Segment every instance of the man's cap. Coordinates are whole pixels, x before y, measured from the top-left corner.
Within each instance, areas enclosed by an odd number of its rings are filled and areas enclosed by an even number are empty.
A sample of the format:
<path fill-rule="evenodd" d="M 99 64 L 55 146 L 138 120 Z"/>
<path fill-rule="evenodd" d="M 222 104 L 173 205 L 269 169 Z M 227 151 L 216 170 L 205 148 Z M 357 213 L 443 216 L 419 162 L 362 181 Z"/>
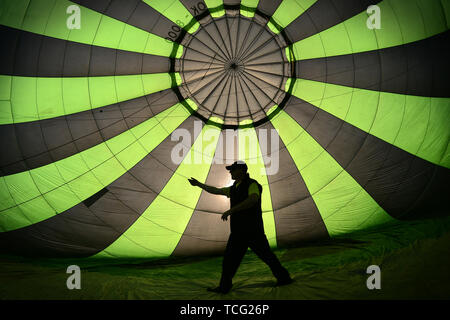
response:
<path fill-rule="evenodd" d="M 243 171 L 247 171 L 248 169 L 247 165 L 244 161 L 238 160 L 239 161 L 235 161 L 232 165 L 226 166 L 226 169 L 230 171 L 234 169 L 236 169 L 241 168 L 245 170 Z"/>

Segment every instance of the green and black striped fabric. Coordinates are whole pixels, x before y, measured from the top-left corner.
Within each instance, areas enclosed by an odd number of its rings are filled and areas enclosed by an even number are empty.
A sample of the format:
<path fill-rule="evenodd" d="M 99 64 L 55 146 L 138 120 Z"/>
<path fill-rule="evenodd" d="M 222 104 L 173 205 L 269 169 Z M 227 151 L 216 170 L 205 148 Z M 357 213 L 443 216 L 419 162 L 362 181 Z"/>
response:
<path fill-rule="evenodd" d="M 287 246 L 343 235 L 400 220 L 416 219 L 449 213 L 450 123 L 449 39 L 450 0 L 143 0 L 2 0 L 0 6 L 0 147 L 0 247 L 3 252 L 53 257 L 152 258 L 213 254 L 224 250 L 230 226 L 219 218 L 229 207 L 228 199 L 190 186 L 189 177 L 221 188 L 232 183 L 225 165 L 241 159 L 248 163 L 250 176 L 263 185 L 262 206 L 265 232 L 272 248 Z M 369 28 L 370 6 L 378 7 L 380 28 Z M 260 140 L 276 131 L 277 146 Z M 181 162 L 172 161 L 175 150 L 186 149 Z M 174 137 L 175 131 L 187 134 L 189 140 Z M 79 27 L 71 27 L 73 15 L 78 15 Z"/>

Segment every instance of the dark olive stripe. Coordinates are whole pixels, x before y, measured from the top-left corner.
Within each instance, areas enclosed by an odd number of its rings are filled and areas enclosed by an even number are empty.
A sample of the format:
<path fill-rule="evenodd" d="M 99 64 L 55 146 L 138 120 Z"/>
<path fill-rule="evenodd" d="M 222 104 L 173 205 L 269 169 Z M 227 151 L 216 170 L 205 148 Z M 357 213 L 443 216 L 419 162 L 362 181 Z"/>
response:
<path fill-rule="evenodd" d="M 235 7 L 240 5 L 241 1 L 242 0 L 223 0 L 224 7 Z"/>
<path fill-rule="evenodd" d="M 178 166 L 171 161 L 171 150 L 179 141 L 172 141 L 169 135 L 165 140 L 143 159 L 126 173 L 105 188 L 109 191 L 88 207 L 83 203 L 53 217 L 21 229 L 0 233 L 0 248 L 3 252 L 7 252 L 39 256 L 72 257 L 90 256 L 106 248 L 127 230 L 141 215 L 161 191 Z M 187 130 L 194 136 L 194 117 L 189 117 L 179 127 Z"/>
<path fill-rule="evenodd" d="M 169 89 L 163 91 L 115 104 L 96 109 L 60 117 L 38 121 L 4 125 L 0 125 L 0 147 L 8 152 L 0 152 L 0 167 L 2 176 L 33 169 L 73 155 L 103 142 L 120 134 L 178 103 L 178 99 L 173 90 Z"/>
<path fill-rule="evenodd" d="M 419 158 L 405 151 L 363 131 L 310 104 L 295 97 L 290 101 L 284 110 L 300 124 L 371 196 L 386 212 L 395 218 L 402 219 L 407 219 L 411 211 L 417 211 L 419 207 L 434 205 L 434 201 L 447 201 L 449 188 L 442 184 L 440 175 L 444 175 L 448 181 L 450 177 L 450 170 L 441 167 Z M 415 216 L 427 217 L 428 211 L 414 212 Z M 431 189 L 436 190 L 434 194 L 429 194 Z"/>
<path fill-rule="evenodd" d="M 298 78 L 306 79 L 359 88 L 394 93 L 432 97 L 450 97 L 450 83 L 447 78 L 450 73 L 450 64 L 448 58 L 448 54 L 450 47 L 450 31 L 445 32 L 423 40 L 398 46 L 372 51 L 346 55 L 297 61 L 296 65 Z"/>
<path fill-rule="evenodd" d="M 229 199 L 224 196 L 210 194 L 205 191 L 202 191 L 196 207 L 188 224 L 183 234 L 172 255 L 175 256 L 204 255 L 217 253 L 221 253 L 225 248 L 230 231 L 228 222 L 221 221 L 221 214 L 230 208 Z M 212 164 L 205 183 L 212 186 L 219 187 L 225 187 L 230 180 L 230 175 L 224 166 L 238 159 L 230 159 L 226 162 L 226 141 L 230 146 L 230 141 L 234 140 L 234 155 L 238 154 L 238 146 L 237 131 L 225 130 L 221 133 Z"/>
<path fill-rule="evenodd" d="M 279 6 L 281 4 L 282 0 L 261 0 L 258 2 L 257 11 L 258 11 L 269 18 L 271 17 Z"/>
<path fill-rule="evenodd" d="M 284 32 L 292 43 L 299 41 L 327 29 L 344 21 L 366 10 L 370 5 L 379 3 L 381 0 L 318 0 L 301 15 L 286 27 L 284 28 Z"/>
<path fill-rule="evenodd" d="M 0 53 L 0 74 L 4 75 L 38 77 L 79 77 L 125 75 L 160 73 L 169 72 L 170 66 L 169 58 L 160 56 L 132 52 L 77 43 L 45 36 L 0 25 L 0 36 L 4 46 Z"/>
<path fill-rule="evenodd" d="M 327 239 L 329 236 L 321 216 L 308 190 L 304 181 L 287 149 L 282 140 L 278 138 L 279 147 L 272 146 L 271 131 L 276 129 L 268 122 L 256 129 L 258 137 L 265 137 L 259 133 L 262 129 L 267 132 L 267 140 L 259 141 L 262 154 L 266 161 L 266 172 L 275 174 L 267 174 L 275 222 L 277 241 L 278 246 L 284 246 L 307 241 L 311 241 L 319 239 Z M 277 149 L 272 154 L 271 148 Z M 274 164 L 278 160 L 278 166 Z"/>
<path fill-rule="evenodd" d="M 138 28 L 159 36 L 163 38 L 167 37 L 169 31 L 174 24 L 173 22 L 147 4 L 140 0 L 74 0 L 73 2 L 81 5 L 110 17 L 121 21 Z"/>
<path fill-rule="evenodd" d="M 197 21 L 199 21 L 202 19 L 206 16 L 210 15 L 210 13 L 207 6 L 204 1 L 200 0 L 179 0 Z M 211 18 L 211 16 L 208 17 Z"/>

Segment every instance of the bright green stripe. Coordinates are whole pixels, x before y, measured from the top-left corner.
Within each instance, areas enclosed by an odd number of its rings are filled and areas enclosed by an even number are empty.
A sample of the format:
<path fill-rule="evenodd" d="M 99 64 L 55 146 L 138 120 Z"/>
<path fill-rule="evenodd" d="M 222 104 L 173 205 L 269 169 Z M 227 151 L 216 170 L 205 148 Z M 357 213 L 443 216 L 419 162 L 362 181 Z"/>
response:
<path fill-rule="evenodd" d="M 248 166 L 248 170 L 250 177 L 258 181 L 263 187 L 261 202 L 263 217 L 264 229 L 271 247 L 276 247 L 276 233 L 270 189 L 266 173 L 266 170 L 263 158 L 261 152 L 256 132 L 254 128 L 245 128 L 238 131 L 239 144 L 239 160 L 242 160 L 246 162 Z M 269 133 L 268 140 L 270 137 Z"/>
<path fill-rule="evenodd" d="M 412 154 L 436 164 L 449 167 L 447 146 L 450 135 L 450 128 L 447 123 L 450 118 L 450 98 L 435 98 L 405 95 L 367 90 L 301 79 L 296 80 L 292 94 L 361 129 Z"/>
<path fill-rule="evenodd" d="M 390 47 L 425 39 L 448 29 L 446 18 L 442 8 L 440 0 L 385 0 L 378 4 L 381 14 L 381 29 L 368 29 L 366 24 L 369 14 L 365 11 L 339 24 L 319 33 L 294 43 L 293 48 L 297 60 L 307 59 L 348 54 Z"/>
<path fill-rule="evenodd" d="M 205 0 L 204 2 L 209 9 L 213 8 L 217 8 L 219 9 L 212 12 L 211 11 L 210 9 L 210 15 L 215 18 L 221 17 L 221 16 L 225 15 L 225 11 L 223 8 L 223 1 L 221 0 Z M 220 7 L 222 8 L 219 8 Z"/>
<path fill-rule="evenodd" d="M 254 16 L 255 9 L 257 8 L 259 1 L 260 0 L 242 0 L 240 4 L 240 14 L 246 17 L 251 18 Z"/>
<path fill-rule="evenodd" d="M 257 8 L 259 1 L 260 0 L 241 0 L 241 1 L 240 5 L 242 6 L 254 8 Z"/>
<path fill-rule="evenodd" d="M 202 189 L 192 187 L 187 179 L 193 175 L 200 181 L 205 181 L 213 158 L 220 133 L 220 129 L 210 125 L 205 125 L 189 152 L 160 193 L 133 225 L 108 247 L 94 257 L 168 257 L 176 247 L 189 222 L 201 193 Z M 203 159 L 199 159 L 198 155 L 202 155 Z"/>
<path fill-rule="evenodd" d="M 334 236 L 356 230 L 364 229 L 379 224 L 385 223 L 393 220 L 347 172 L 293 119 L 283 110 L 270 120 L 279 133 L 280 137 L 286 146 L 296 165 L 321 215 L 330 236 Z"/>
<path fill-rule="evenodd" d="M 194 18 L 184 5 L 178 0 L 142 0 L 147 4 L 160 13 L 181 27 L 185 27 Z M 194 33 L 200 25 L 197 21 L 192 27 L 184 28 L 190 33 Z"/>
<path fill-rule="evenodd" d="M 0 111 L 0 124 L 19 123 L 45 119 L 62 116 L 97 108 L 139 97 L 145 95 L 169 88 L 172 84 L 170 74 L 165 73 L 153 74 L 115 76 L 63 78 L 43 78 L 12 76 L 1 76 L 0 83 L 11 83 L 11 92 L 10 101 L 13 109 L 6 107 Z"/>
<path fill-rule="evenodd" d="M 90 9 L 77 5 L 80 9 L 81 24 L 79 29 L 73 29 L 71 30 L 67 28 L 67 19 L 71 16 L 65 12 L 68 7 L 75 4 L 65 0 L 2 0 L 0 7 L 0 24 L 23 30 L 56 38 L 87 44 L 142 53 L 165 56 L 169 57 L 172 50 L 172 44 L 160 37 L 99 13 Z"/>
<path fill-rule="evenodd" d="M 6 176 L 0 178 L 0 231 L 8 231 L 24 227 L 51 217 L 72 207 L 94 194 L 118 178 L 141 160 L 166 138 L 169 134 L 185 120 L 189 115 L 184 106 L 179 103 L 129 130 L 105 142 L 72 156 L 32 170 Z"/>
<path fill-rule="evenodd" d="M 221 0 L 206 0 L 204 1 L 208 8 L 213 8 L 221 6 L 223 6 L 223 1 Z"/>
<path fill-rule="evenodd" d="M 271 18 L 271 20 L 273 19 L 281 28 L 285 28 L 287 26 L 317 1 L 318 0 L 283 0 Z M 269 28 L 276 34 L 277 34 L 282 30 L 275 27 L 272 23 L 268 23 Z"/>

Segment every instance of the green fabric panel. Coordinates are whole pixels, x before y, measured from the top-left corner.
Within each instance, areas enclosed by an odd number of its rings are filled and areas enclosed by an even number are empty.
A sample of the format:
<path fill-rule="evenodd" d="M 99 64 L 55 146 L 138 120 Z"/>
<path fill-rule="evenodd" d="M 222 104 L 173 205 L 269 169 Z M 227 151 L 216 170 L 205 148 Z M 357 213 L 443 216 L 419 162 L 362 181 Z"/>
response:
<path fill-rule="evenodd" d="M 87 171 L 87 172 L 74 179 L 68 183 L 69 187 L 76 196 L 81 200 L 84 200 L 104 188 L 103 184 L 99 182 L 95 175 L 91 171 Z M 118 173 L 114 172 L 114 174 L 119 174 L 119 175 L 124 173 L 124 171 Z"/>
<path fill-rule="evenodd" d="M 36 78 L 36 82 L 37 86 L 36 90 L 37 94 L 37 98 L 36 102 L 38 115 L 39 118 L 49 118 L 56 117 L 59 115 L 65 114 L 63 99 L 62 82 L 60 78 Z M 15 109 L 15 112 L 19 112 L 22 109 Z M 21 108 L 19 103 L 18 108 Z"/>
<path fill-rule="evenodd" d="M 117 158 L 126 170 L 129 170 L 148 154 L 142 145 L 137 143 L 135 143 L 130 145 L 121 152 L 116 155 Z"/>
<path fill-rule="evenodd" d="M 59 173 L 58 168 L 53 162 L 52 164 L 41 167 L 40 170 L 33 170 L 29 171 L 32 177 L 34 183 L 39 191 L 40 195 L 48 192 L 62 185 L 66 182 Z"/>
<path fill-rule="evenodd" d="M 11 92 L 11 81 L 12 81 L 11 77 L 2 75 L 0 75 L 0 100 L 10 100 Z"/>
<path fill-rule="evenodd" d="M 223 1 L 221 0 L 206 0 L 204 1 L 208 8 L 213 8 L 221 6 L 223 6 Z"/>
<path fill-rule="evenodd" d="M 28 8 L 30 4 L 30 0 L 23 0 L 19 1 L 2 1 L 0 5 L 1 5 L 0 16 L 0 24 L 9 26 L 18 29 L 20 29 L 23 23 L 24 18 Z"/>
<path fill-rule="evenodd" d="M 64 107 L 66 114 L 71 114 L 81 112 L 86 110 L 91 104 L 89 85 L 89 78 L 82 77 L 78 78 L 66 78 L 62 78 L 63 94 L 63 99 Z"/>
<path fill-rule="evenodd" d="M 347 172 L 293 119 L 282 110 L 270 120 L 279 133 L 280 137 L 286 146 L 296 165 L 321 215 L 330 236 L 335 236 L 356 230 L 368 228 L 375 225 L 385 223 L 393 220 Z"/>
<path fill-rule="evenodd" d="M 55 0 L 44 0 L 40 1 L 30 0 L 26 13 L 22 22 L 22 26 L 23 30 L 43 34 L 46 28 L 46 24 L 55 6 L 56 2 Z M 65 24 L 61 26 L 65 28 Z M 13 1 L 15 3 L 19 1 Z M 66 13 L 64 9 L 63 13 Z"/>
<path fill-rule="evenodd" d="M 119 44 L 124 33 L 125 24 L 117 20 L 107 16 L 102 16 L 98 25 L 93 44 L 103 47 L 114 48 L 119 48 Z M 138 33 L 145 32 L 139 29 Z M 132 49 L 127 51 L 133 51 Z"/>
<path fill-rule="evenodd" d="M 143 158 L 161 142 L 190 115 L 182 104 L 179 103 L 138 125 L 147 129 L 145 132 L 139 129 L 127 131 L 98 145 L 67 158 L 62 159 L 53 163 L 24 172 L 6 176 L 0 178 L 0 189 L 2 193 L 0 205 L 0 229 L 7 231 L 21 228 L 48 218 L 70 208 L 96 193 L 118 178 Z M 140 137 L 133 134 L 137 132 L 141 132 Z"/>
<path fill-rule="evenodd" d="M 12 207 L 15 205 L 14 199 L 11 196 L 11 194 L 7 186 L 5 179 L 0 179 L 0 210 L 3 210 L 7 208 Z"/>
<path fill-rule="evenodd" d="M 11 92 L 12 120 L 10 115 L 11 111 L 5 110 L 2 115 L 0 124 L 18 123 L 45 119 L 67 115 L 132 99 L 169 88 L 172 84 L 170 74 L 166 73 L 152 74 L 113 76 L 66 78 L 43 78 L 12 76 L 2 76 L 2 82 L 7 83 L 9 77 L 11 85 Z"/>
<path fill-rule="evenodd" d="M 251 18 L 254 16 L 254 12 L 258 6 L 259 0 L 242 0 L 240 4 L 241 7 L 240 12 L 241 15 L 247 17 Z"/>
<path fill-rule="evenodd" d="M 145 95 L 170 88 L 172 84 L 171 78 L 169 73 L 160 73 L 158 74 L 144 74 L 140 75 L 143 85 L 144 89 L 144 93 Z M 178 73 L 174 74 L 178 76 Z"/>
<path fill-rule="evenodd" d="M 11 105 L 10 101 L 1 101 L 0 99 L 0 123 L 4 122 L 8 123 L 12 123 L 13 122 L 13 118 L 11 109 Z"/>
<path fill-rule="evenodd" d="M 281 28 L 285 28 L 287 26 L 304 12 L 318 0 L 285 0 L 280 3 L 277 9 L 272 16 L 271 20 L 273 19 Z M 281 30 L 277 28 L 271 23 L 267 24 L 271 30 L 277 35 Z"/>
<path fill-rule="evenodd" d="M 3 177 L 8 188 L 12 198 L 14 202 L 19 204 L 30 200 L 41 195 L 35 184 L 29 172 L 25 172 L 23 173 L 15 174 Z"/>
<path fill-rule="evenodd" d="M 138 29 L 136 31 L 135 27 L 129 25 L 125 25 L 121 41 L 118 46 L 119 49 L 124 50 L 139 52 L 143 52 L 148 53 L 147 50 L 151 49 L 146 47 L 147 41 L 149 40 L 148 33 L 142 30 Z M 154 40 L 158 38 L 150 37 Z M 110 32 L 112 30 L 107 30 Z"/>
<path fill-rule="evenodd" d="M 447 22 L 447 28 L 450 28 L 450 1 L 448 0 L 441 0 L 442 9 L 444 10 L 445 18 L 445 19 Z"/>
<path fill-rule="evenodd" d="M 1 213 L 0 216 L 0 231 L 3 232 L 9 231 L 10 230 L 3 226 L 16 225 L 26 225 L 24 226 L 31 224 L 30 220 L 21 212 L 20 207 L 15 206 L 17 207 L 13 207 L 7 211 Z"/>
<path fill-rule="evenodd" d="M 43 197 L 37 197 L 20 205 L 20 210 L 25 217 L 30 221 L 41 221 L 49 218 L 55 215 L 56 213 L 55 211 Z"/>
<path fill-rule="evenodd" d="M 241 1 L 240 5 L 243 6 L 253 8 L 257 8 L 259 1 L 260 0 L 241 0 Z"/>
<path fill-rule="evenodd" d="M 263 157 L 261 153 L 260 144 L 256 132 L 254 128 L 243 128 L 238 131 L 239 160 L 245 161 L 248 167 L 248 170 L 250 177 L 258 181 L 263 187 L 263 191 L 261 197 L 261 203 L 264 228 L 267 238 L 271 247 L 276 247 L 276 232 L 274 216 L 271 197 L 270 187 L 268 181 Z M 268 133 L 267 139 L 270 139 L 270 133 Z M 262 141 L 262 143 L 266 143 L 266 141 Z"/>
<path fill-rule="evenodd" d="M 448 29 L 445 15 L 442 9 L 441 0 L 384 0 L 378 4 L 381 18 L 381 29 L 369 29 L 366 25 L 368 13 L 364 11 L 337 25 L 293 44 L 293 49 L 297 60 L 307 59 L 348 54 L 390 47 L 425 39 Z"/>
<path fill-rule="evenodd" d="M 225 15 L 225 11 L 223 8 L 223 1 L 221 0 L 204 0 L 205 3 L 208 8 L 209 9 L 221 7 L 219 10 L 211 12 L 211 9 L 210 11 L 210 15 L 215 18 L 221 17 L 221 16 Z"/>
<path fill-rule="evenodd" d="M 450 151 L 449 147 L 450 137 L 449 121 L 450 117 L 450 104 L 448 100 L 444 101 L 442 98 L 431 98 L 429 120 L 429 124 L 426 129 L 425 138 L 418 151 L 417 156 L 426 159 L 428 158 L 433 159 L 440 159 L 440 162 L 435 162 L 443 166 L 450 169 Z"/>
<path fill-rule="evenodd" d="M 408 152 L 433 163 L 449 167 L 449 162 L 442 159 L 448 158 L 447 148 L 450 131 L 448 124 L 450 105 L 450 98 L 435 98 L 397 94 L 360 89 L 302 79 L 297 79 L 292 94 L 341 119 L 379 138 Z"/>
<path fill-rule="evenodd" d="M 23 122 L 39 120 L 38 110 L 36 105 L 37 89 L 37 78 L 27 77 L 12 77 L 11 90 L 11 102 L 12 114 L 14 122 Z M 1 124 L 7 124 L 5 123 L 0 123 Z"/>
<path fill-rule="evenodd" d="M 176 0 L 142 0 L 147 4 L 166 17 L 181 27 L 185 27 L 194 18 L 188 10 L 180 1 Z M 188 33 L 194 33 L 200 25 L 197 21 L 193 26 L 187 29 L 185 28 Z"/>
<path fill-rule="evenodd" d="M 220 134 L 220 129 L 210 125 L 205 125 L 190 150 L 163 189 L 131 227 L 127 230 L 114 242 L 104 250 L 93 257 L 167 257 L 172 253 L 186 228 L 196 206 L 202 190 L 191 186 L 187 179 L 193 175 L 200 181 L 206 180 Z M 202 161 L 196 161 L 197 155 L 202 155 Z"/>
<path fill-rule="evenodd" d="M 165 56 L 169 57 L 172 50 L 172 44 L 160 37 L 94 11 L 66 0 L 3 0 L 1 4 L 0 17 L 0 24 L 23 30 L 56 38 L 87 44 L 129 51 Z M 80 9 L 80 29 L 69 29 L 67 26 L 67 20 L 72 15 L 65 12 L 70 5 L 77 5 Z"/>
<path fill-rule="evenodd" d="M 69 185 L 65 184 L 44 194 L 43 196 L 56 212 L 56 214 L 61 213 L 71 208 L 81 202 L 82 200 L 77 197 L 72 190 Z M 22 225 L 19 220 L 18 222 L 11 221 L 14 222 L 10 224 L 6 224 L 9 230 L 13 230 L 28 225 L 28 224 Z M 43 218 L 39 218 L 38 220 L 30 222 L 29 225 L 43 220 Z M 14 219 L 19 219 L 20 218 L 13 215 Z M 5 224 L 0 223 L 3 227 Z"/>

